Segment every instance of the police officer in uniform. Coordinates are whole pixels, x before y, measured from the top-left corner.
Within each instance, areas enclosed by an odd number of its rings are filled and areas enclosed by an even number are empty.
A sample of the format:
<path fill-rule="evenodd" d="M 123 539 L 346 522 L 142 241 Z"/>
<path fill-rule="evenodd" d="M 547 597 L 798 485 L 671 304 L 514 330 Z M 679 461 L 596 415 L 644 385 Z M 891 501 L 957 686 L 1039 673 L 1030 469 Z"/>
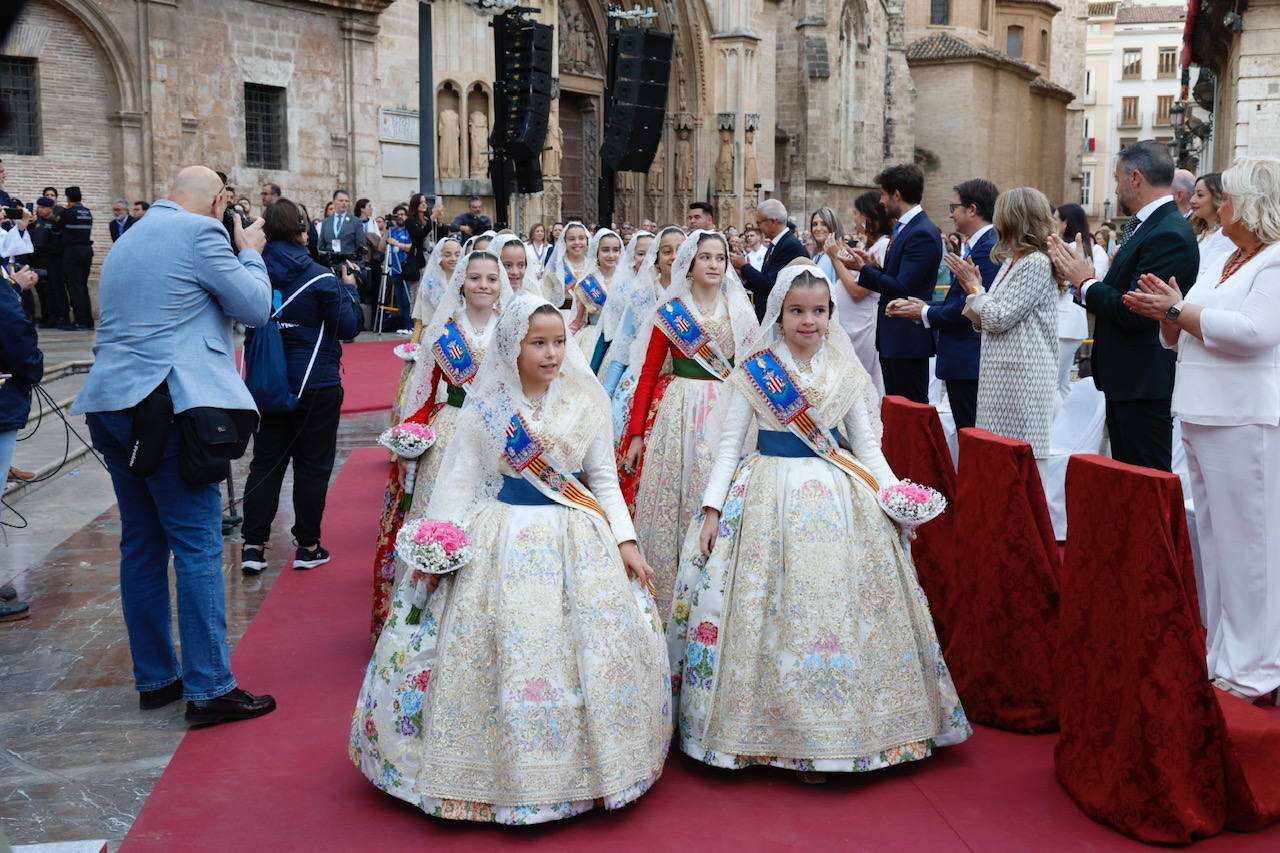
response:
<path fill-rule="evenodd" d="M 90 211 L 82 203 L 81 188 L 74 186 L 65 188 L 65 195 L 68 205 L 56 218 L 55 230 L 60 234 L 63 257 L 63 271 L 65 288 L 74 320 L 60 327 L 65 331 L 93 330 L 93 321 L 88 289 L 88 279 L 93 256 L 91 231 L 93 219 Z"/>
<path fill-rule="evenodd" d="M 28 228 L 34 251 L 24 260 L 33 269 L 45 271 L 36 287 L 41 309 L 41 328 L 50 329 L 59 328 L 68 322 L 68 310 L 63 278 L 63 258 L 60 235 L 56 233 L 54 219 L 58 208 L 52 199 L 43 196 L 36 201 L 36 220 Z"/>

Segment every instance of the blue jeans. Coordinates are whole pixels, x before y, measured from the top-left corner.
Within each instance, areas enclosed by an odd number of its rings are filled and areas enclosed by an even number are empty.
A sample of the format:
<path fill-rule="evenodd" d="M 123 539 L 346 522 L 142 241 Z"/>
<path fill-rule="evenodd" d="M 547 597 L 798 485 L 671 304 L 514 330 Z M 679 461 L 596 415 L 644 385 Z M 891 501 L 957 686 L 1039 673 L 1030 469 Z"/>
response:
<path fill-rule="evenodd" d="M 11 465 L 16 445 L 16 440 L 20 430 L 11 430 L 9 431 L 0 431 L 0 474 L 7 478 L 8 472 Z M 4 487 L 0 485 L 0 492 Z"/>
<path fill-rule="evenodd" d="M 155 474 L 144 479 L 128 471 L 128 448 L 133 416 L 126 411 L 90 413 L 87 418 L 93 446 L 102 454 L 111 476 L 121 518 L 120 567 L 122 606 L 131 650 L 136 690 L 155 690 L 183 678 L 185 700 L 213 699 L 235 688 L 226 636 L 221 519 L 221 489 L 217 484 L 189 485 L 178 474 L 179 432 L 176 426 L 170 429 L 161 465 Z M 173 643 L 168 568 L 171 553 L 177 582 L 178 620 L 182 651 L 181 666 Z"/>

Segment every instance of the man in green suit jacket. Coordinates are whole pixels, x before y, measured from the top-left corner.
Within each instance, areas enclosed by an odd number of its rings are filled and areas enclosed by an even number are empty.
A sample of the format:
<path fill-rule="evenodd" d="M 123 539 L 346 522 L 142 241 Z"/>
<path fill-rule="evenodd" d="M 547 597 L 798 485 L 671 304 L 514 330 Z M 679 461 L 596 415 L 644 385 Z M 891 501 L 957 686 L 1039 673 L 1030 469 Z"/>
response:
<path fill-rule="evenodd" d="M 1081 302 L 1095 318 L 1092 364 L 1095 382 L 1106 398 L 1106 418 L 1113 458 L 1123 462 L 1169 471 L 1172 453 L 1172 420 L 1170 408 L 1177 354 L 1161 347 L 1158 322 L 1131 312 L 1123 303 L 1123 294 L 1136 288 L 1139 275 L 1149 273 L 1176 284 L 1184 294 L 1194 285 L 1200 256 L 1194 233 L 1176 207 L 1171 188 L 1175 167 L 1166 145 L 1151 139 L 1128 146 L 1120 153 L 1116 168 L 1117 195 L 1121 208 L 1132 217 L 1123 229 L 1128 234 L 1104 279 L 1096 279 L 1091 262 L 1056 239 L 1049 248 L 1059 275 L 1073 283 Z"/>

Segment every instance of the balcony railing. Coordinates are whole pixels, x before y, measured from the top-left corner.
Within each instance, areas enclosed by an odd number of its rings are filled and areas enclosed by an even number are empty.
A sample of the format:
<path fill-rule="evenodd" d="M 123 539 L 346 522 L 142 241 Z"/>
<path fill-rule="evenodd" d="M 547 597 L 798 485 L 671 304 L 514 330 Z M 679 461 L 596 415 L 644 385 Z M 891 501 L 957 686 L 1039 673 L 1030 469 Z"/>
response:
<path fill-rule="evenodd" d="M 1135 128 L 1143 126 L 1143 114 L 1140 110 L 1135 113 L 1126 113 L 1122 112 L 1119 121 L 1118 126 L 1122 128 Z"/>

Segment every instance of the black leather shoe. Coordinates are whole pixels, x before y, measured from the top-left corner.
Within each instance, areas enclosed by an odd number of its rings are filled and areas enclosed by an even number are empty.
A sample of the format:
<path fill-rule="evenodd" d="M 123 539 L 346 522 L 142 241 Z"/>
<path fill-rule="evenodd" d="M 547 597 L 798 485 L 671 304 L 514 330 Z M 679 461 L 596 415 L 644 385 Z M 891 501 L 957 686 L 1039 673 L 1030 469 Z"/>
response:
<path fill-rule="evenodd" d="M 15 600 L 17 597 L 16 589 L 10 584 L 5 584 L 0 587 L 0 601 L 4 601 L 6 602 Z"/>
<path fill-rule="evenodd" d="M 144 691 L 139 691 L 139 707 L 143 710 L 153 710 L 158 709 L 182 698 L 183 692 L 183 681 L 179 679 L 170 684 L 154 690 Z"/>
<path fill-rule="evenodd" d="M 269 695 L 258 696 L 237 688 L 213 699 L 187 702 L 185 720 L 192 728 L 209 726 L 230 722 L 250 719 L 267 714 L 276 709 L 276 703 L 273 697 Z"/>

